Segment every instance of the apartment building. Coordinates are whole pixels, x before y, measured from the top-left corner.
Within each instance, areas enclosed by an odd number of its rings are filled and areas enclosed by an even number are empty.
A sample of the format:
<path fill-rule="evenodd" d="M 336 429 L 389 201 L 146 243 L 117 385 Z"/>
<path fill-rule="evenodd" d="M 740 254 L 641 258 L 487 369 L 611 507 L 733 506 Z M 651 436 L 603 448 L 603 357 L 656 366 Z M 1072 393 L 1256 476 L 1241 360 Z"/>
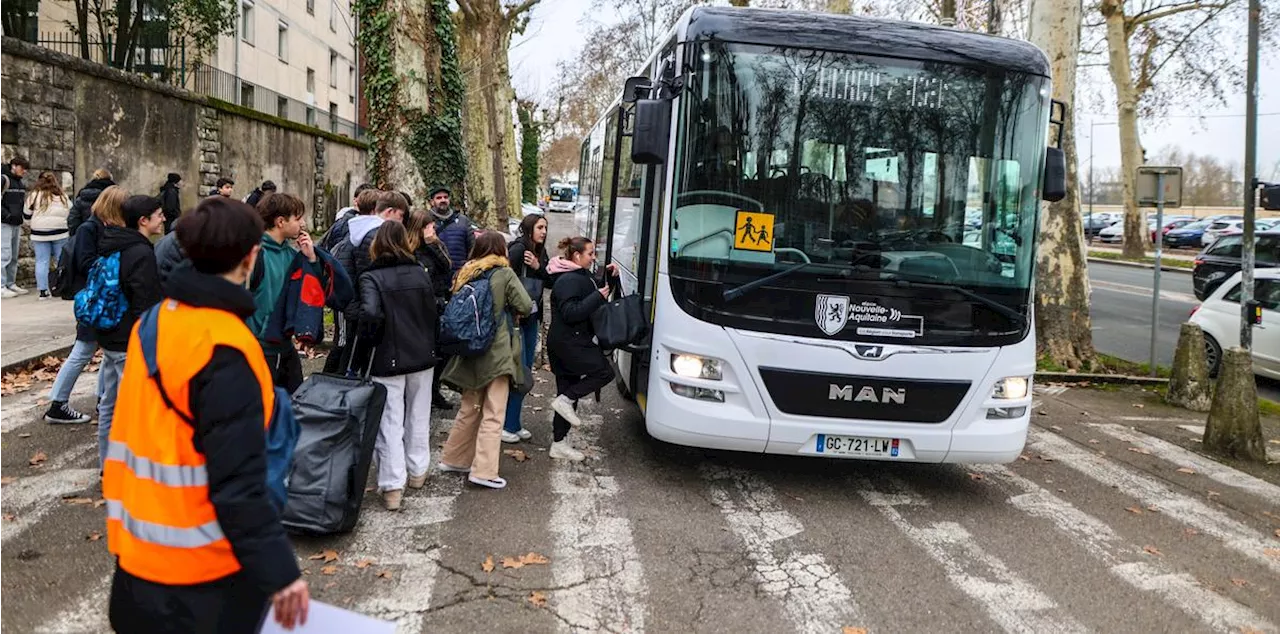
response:
<path fill-rule="evenodd" d="M 197 63 L 195 54 L 169 36 L 164 0 L 134 0 L 141 9 L 140 33 L 127 59 L 121 60 L 111 44 L 113 33 L 100 34 L 95 16 L 90 11 L 86 38 L 77 34 L 76 0 L 6 0 L 3 7 L 4 33 L 70 54 L 160 78 L 203 94 L 342 135 L 358 137 L 358 62 L 355 41 L 355 22 L 351 14 L 349 0 L 238 0 L 235 33 L 218 37 L 216 50 Z M 101 3 L 106 12 L 116 3 Z"/>

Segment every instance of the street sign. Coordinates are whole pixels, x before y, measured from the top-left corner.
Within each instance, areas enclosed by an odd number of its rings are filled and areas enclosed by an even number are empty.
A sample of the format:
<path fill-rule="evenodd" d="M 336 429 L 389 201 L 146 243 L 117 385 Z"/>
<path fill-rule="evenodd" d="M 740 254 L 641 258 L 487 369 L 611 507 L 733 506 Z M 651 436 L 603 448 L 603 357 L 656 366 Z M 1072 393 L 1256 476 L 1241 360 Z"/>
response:
<path fill-rule="evenodd" d="M 1161 177 L 1164 193 L 1162 204 L 1166 208 L 1179 208 L 1182 190 L 1182 167 L 1176 166 L 1140 166 L 1138 170 L 1136 188 L 1136 196 L 1139 207 L 1156 207 L 1158 202 L 1157 195 L 1157 176 Z"/>

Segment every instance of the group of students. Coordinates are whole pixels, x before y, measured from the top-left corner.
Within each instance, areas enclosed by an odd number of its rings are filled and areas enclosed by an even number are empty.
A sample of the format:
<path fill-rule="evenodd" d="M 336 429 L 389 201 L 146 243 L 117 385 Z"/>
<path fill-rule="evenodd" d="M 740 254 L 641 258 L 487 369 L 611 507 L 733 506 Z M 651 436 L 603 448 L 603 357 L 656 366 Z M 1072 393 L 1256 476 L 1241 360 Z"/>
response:
<path fill-rule="evenodd" d="M 98 383 L 99 456 L 108 515 L 108 545 L 118 562 L 109 606 L 112 625 L 117 632 L 249 631 L 270 604 L 286 627 L 305 619 L 309 594 L 266 488 L 266 433 L 275 412 L 277 385 L 291 394 L 304 380 L 294 340 L 323 336 L 316 303 L 339 311 L 337 345 L 326 363 L 338 372 L 367 373 L 388 391 L 375 447 L 377 488 L 386 509 L 399 509 L 404 489 L 424 487 L 430 468 L 430 425 L 432 405 L 450 407 L 438 390 L 441 381 L 462 393 L 461 403 L 437 470 L 466 474 L 471 483 L 495 489 L 506 485 L 498 470 L 501 442 L 519 442 L 533 437 L 520 423 L 524 392 L 529 388 L 540 321 L 551 318 L 547 347 L 556 382 L 550 456 L 557 460 L 583 461 L 566 437 L 579 420 L 575 403 L 610 382 L 613 371 L 591 333 L 591 316 L 617 285 L 615 265 L 594 276 L 595 248 L 583 237 L 564 239 L 555 257 L 547 253 L 547 220 L 537 215 L 526 217 L 515 242 L 496 232 L 475 232 L 467 218 L 450 206 L 448 189 L 431 190 L 430 211 L 414 210 L 405 194 L 363 186 L 353 204 L 317 245 L 306 231 L 304 202 L 288 193 L 267 191 L 255 207 L 225 196 L 206 197 L 152 248 L 167 224 L 161 200 L 109 184 L 93 200 L 91 214 L 73 235 L 72 285 L 84 288 L 95 263 L 118 253 L 118 285 L 127 307 L 116 325 L 107 329 L 80 326 L 75 347 L 54 384 L 54 408 L 64 410 L 74 380 L 99 345 L 105 352 Z M 482 354 L 448 358 L 435 345 L 440 319 L 452 295 L 484 276 L 490 283 L 493 313 L 502 325 Z M 90 417 L 63 410 L 68 422 L 87 422 Z M 550 288 L 550 315 L 543 315 L 544 286 Z"/>

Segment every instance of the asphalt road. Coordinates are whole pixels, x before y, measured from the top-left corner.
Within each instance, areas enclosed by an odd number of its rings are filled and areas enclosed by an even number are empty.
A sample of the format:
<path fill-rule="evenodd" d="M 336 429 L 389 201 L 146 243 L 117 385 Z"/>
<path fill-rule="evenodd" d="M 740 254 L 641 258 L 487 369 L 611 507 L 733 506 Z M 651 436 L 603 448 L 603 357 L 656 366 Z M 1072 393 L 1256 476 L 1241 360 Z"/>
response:
<path fill-rule="evenodd" d="M 1153 270 L 1093 261 L 1088 264 L 1092 292 L 1090 309 L 1095 347 L 1101 352 L 1132 361 L 1145 363 L 1149 362 L 1153 279 Z M 1181 323 L 1185 322 L 1198 302 L 1193 293 L 1191 275 L 1180 271 L 1162 271 L 1157 334 L 1157 364 L 1166 366 L 1172 363 Z M 1259 376 L 1257 383 L 1260 396 L 1280 402 L 1280 383 Z"/>

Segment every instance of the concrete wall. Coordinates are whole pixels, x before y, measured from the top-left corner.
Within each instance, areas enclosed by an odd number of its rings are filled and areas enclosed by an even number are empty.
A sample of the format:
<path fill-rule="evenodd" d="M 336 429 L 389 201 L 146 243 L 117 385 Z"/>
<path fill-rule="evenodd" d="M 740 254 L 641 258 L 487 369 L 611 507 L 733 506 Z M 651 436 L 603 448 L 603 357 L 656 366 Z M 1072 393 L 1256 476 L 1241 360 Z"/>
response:
<path fill-rule="evenodd" d="M 185 210 L 193 207 L 221 175 L 236 180 L 236 197 L 243 197 L 264 180 L 273 180 L 284 191 L 299 196 L 313 213 L 307 224 L 316 231 L 326 228 L 333 220 L 333 211 L 348 204 L 353 186 L 364 180 L 366 146 L 350 139 L 163 85 L 143 78 L 5 37 L 0 48 L 0 120 L 3 124 L 1 159 L 6 162 L 15 155 L 25 155 L 32 163 L 29 186 L 42 170 L 58 171 L 71 196 L 88 181 L 96 168 L 108 168 L 118 183 L 136 193 L 157 194 L 169 171 L 183 175 L 182 202 Z M 24 240 L 24 254 L 31 253 Z"/>

